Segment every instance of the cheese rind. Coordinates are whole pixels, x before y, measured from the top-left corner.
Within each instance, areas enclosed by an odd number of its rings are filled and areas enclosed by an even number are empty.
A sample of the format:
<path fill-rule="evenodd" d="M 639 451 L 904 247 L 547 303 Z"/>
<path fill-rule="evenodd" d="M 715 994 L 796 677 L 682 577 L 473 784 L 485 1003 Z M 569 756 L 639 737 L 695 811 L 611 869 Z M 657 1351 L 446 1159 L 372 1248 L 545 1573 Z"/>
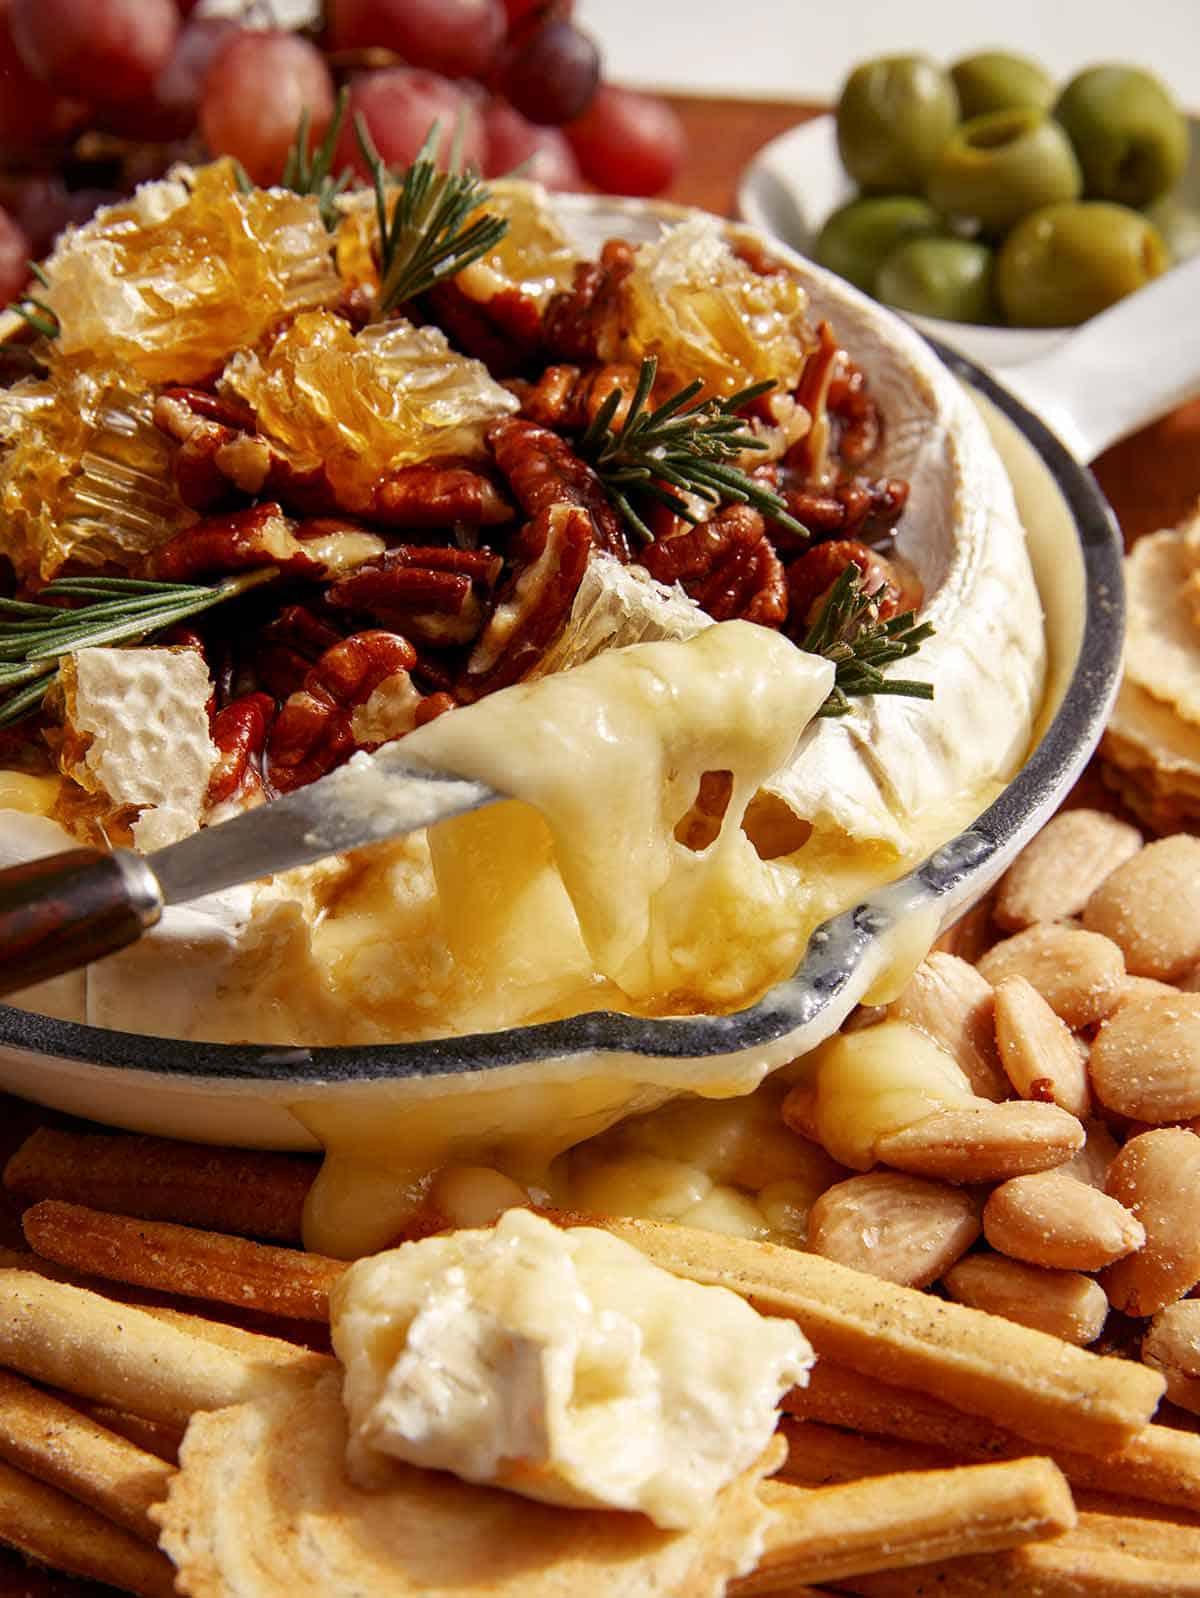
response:
<path fill-rule="evenodd" d="M 335 1289 L 332 1303 L 334 1346 L 346 1369 L 344 1396 L 351 1427 L 347 1461 L 352 1477 L 365 1486 L 381 1474 L 380 1455 L 455 1473 L 467 1481 L 500 1484 L 546 1503 L 643 1511 L 665 1529 L 699 1524 L 720 1490 L 763 1452 L 775 1428 L 778 1401 L 789 1387 L 805 1380 L 814 1356 L 794 1323 L 761 1316 L 732 1291 L 684 1282 L 650 1263 L 638 1250 L 591 1227 L 562 1231 L 529 1211 L 508 1210 L 494 1229 L 426 1239 L 355 1263 Z"/>

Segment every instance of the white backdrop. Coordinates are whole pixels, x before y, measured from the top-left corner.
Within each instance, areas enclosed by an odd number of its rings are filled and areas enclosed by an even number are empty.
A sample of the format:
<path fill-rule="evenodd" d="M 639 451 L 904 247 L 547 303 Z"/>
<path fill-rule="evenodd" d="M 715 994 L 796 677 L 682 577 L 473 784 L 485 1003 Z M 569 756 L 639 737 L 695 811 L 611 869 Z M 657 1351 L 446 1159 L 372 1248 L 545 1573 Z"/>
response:
<path fill-rule="evenodd" d="M 870 55 L 924 48 L 946 62 L 977 48 L 1016 48 L 1037 55 L 1052 72 L 1065 77 L 1082 66 L 1102 61 L 1132 61 L 1160 72 L 1184 108 L 1200 114 L 1200 0 L 906 0 L 712 0 L 576 0 L 576 18 L 603 47 L 606 76 L 632 86 L 768 98 L 825 101 L 833 99 L 850 65 Z"/>

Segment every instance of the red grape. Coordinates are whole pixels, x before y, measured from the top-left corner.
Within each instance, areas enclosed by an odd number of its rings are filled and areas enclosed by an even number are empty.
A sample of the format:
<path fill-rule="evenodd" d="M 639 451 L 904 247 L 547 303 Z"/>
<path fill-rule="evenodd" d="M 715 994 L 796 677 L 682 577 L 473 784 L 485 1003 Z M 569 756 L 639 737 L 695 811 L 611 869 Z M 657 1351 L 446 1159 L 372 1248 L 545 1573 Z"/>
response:
<path fill-rule="evenodd" d="M 557 128 L 533 125 L 503 99 L 493 98 L 484 110 L 483 116 L 487 142 L 487 154 L 484 169 L 486 176 L 502 176 L 520 166 L 522 175 L 553 189 L 579 189 L 582 185 L 582 174 L 565 135 Z"/>
<path fill-rule="evenodd" d="M 106 130 L 137 140 L 161 142 L 184 139 L 196 125 L 204 80 L 219 50 L 241 29 L 232 18 L 200 18 L 186 23 L 179 33 L 174 51 L 148 96 L 101 109 L 96 120 Z"/>
<path fill-rule="evenodd" d="M 664 101 L 606 83 L 599 88 L 585 114 L 565 130 L 585 177 L 606 192 L 642 196 L 658 194 L 672 183 L 686 152 L 686 136 L 676 113 Z"/>
<path fill-rule="evenodd" d="M 504 39 L 506 24 L 503 0 L 331 0 L 329 29 L 332 48 L 341 50 L 380 46 L 399 53 L 407 64 L 451 77 L 478 76 L 486 69 Z"/>
<path fill-rule="evenodd" d="M 568 122 L 584 112 L 596 91 L 600 73 L 600 53 L 592 40 L 567 20 L 551 20 L 520 40 L 500 68 L 498 86 L 519 112 L 537 124 L 558 124 Z"/>
<path fill-rule="evenodd" d="M 454 82 L 432 73 L 408 67 L 397 67 L 361 74 L 352 81 L 346 119 L 335 155 L 335 171 L 349 165 L 360 177 L 369 178 L 369 169 L 360 151 L 354 128 L 355 118 L 361 114 L 373 142 L 387 166 L 407 167 L 416 156 L 433 122 L 439 123 L 439 156 L 445 162 L 461 118 L 463 163 L 482 170 L 485 154 L 483 124 L 473 99 Z"/>
<path fill-rule="evenodd" d="M 173 0 L 12 0 L 11 23 L 14 40 L 28 69 L 58 92 L 104 105 L 147 96 L 172 52 L 180 20 Z"/>
<path fill-rule="evenodd" d="M 332 118 L 335 98 L 331 75 L 320 52 L 304 38 L 288 32 L 238 29 L 217 53 L 204 80 L 200 106 L 200 130 L 212 154 L 237 157 L 253 181 L 265 186 L 279 181 L 288 150 L 293 144 L 302 111 L 309 111 L 312 140 L 320 139 Z"/>
<path fill-rule="evenodd" d="M 66 100 L 49 92 L 46 85 L 30 73 L 19 55 L 11 33 L 8 0 L 0 0 L 0 153 L 21 156 L 55 144 L 81 124 L 86 110 L 81 102 Z"/>
<path fill-rule="evenodd" d="M 548 21 L 554 18 L 569 19 L 573 12 L 573 0 L 503 0 L 510 31 L 514 31 L 520 26 L 539 21 Z"/>
<path fill-rule="evenodd" d="M 0 209 L 0 305 L 5 305 L 17 298 L 29 283 L 32 275 L 28 265 L 32 252 L 31 242 L 23 230 L 7 211 Z"/>

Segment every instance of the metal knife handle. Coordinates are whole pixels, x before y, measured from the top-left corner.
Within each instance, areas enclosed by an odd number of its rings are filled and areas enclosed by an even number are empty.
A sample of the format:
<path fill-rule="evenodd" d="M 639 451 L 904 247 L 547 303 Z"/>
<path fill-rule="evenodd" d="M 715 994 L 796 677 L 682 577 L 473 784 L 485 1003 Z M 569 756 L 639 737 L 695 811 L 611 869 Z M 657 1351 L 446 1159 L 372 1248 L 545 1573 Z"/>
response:
<path fill-rule="evenodd" d="M 78 849 L 20 864 L 0 871 L 0 994 L 6 994 L 83 965 L 130 944 L 160 919 L 163 901 L 155 875 L 141 856 L 125 848 L 108 853 L 92 849 Z"/>

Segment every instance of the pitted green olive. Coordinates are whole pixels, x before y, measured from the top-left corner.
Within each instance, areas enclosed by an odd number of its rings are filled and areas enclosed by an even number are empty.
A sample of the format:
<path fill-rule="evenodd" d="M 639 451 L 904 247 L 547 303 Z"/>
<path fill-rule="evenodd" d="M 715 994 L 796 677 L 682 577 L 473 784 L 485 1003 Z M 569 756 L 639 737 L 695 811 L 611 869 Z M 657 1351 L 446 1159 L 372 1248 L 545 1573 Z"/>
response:
<path fill-rule="evenodd" d="M 1070 142 L 1061 127 L 1044 113 L 1031 107 L 993 112 L 962 123 L 948 138 L 930 174 L 926 193 L 935 207 L 948 214 L 976 219 L 988 233 L 1003 233 L 1024 214 L 1042 205 L 1078 198 L 1082 184 L 1081 172 Z"/>
<path fill-rule="evenodd" d="M 1086 196 L 1134 206 L 1146 205 L 1168 191 L 1181 176 L 1190 154 L 1186 121 L 1159 80 L 1139 68 L 1104 64 L 1079 73 L 1064 89 L 1053 113 L 1071 138 L 1083 171 Z"/>
<path fill-rule="evenodd" d="M 996 320 L 991 288 L 993 252 L 981 242 L 944 237 L 927 237 L 909 240 L 892 251 L 879 270 L 877 281 L 878 297 L 890 306 L 915 314 L 963 322 L 984 323 Z"/>
<path fill-rule="evenodd" d="M 1164 239 L 1174 264 L 1178 264 L 1200 253 L 1200 211 L 1167 194 L 1146 208 L 1144 214 Z"/>
<path fill-rule="evenodd" d="M 881 58 L 863 63 L 852 72 L 841 91 L 836 114 L 838 147 L 845 170 L 865 192 L 919 192 L 940 149 L 959 119 L 958 96 L 948 73 L 926 56 L 908 55 Z"/>
<path fill-rule="evenodd" d="M 1048 110 L 1055 100 L 1056 86 L 1054 80 L 1038 63 L 1022 55 L 1001 51 L 985 51 L 964 58 L 951 67 L 951 77 L 958 93 L 962 117 L 967 118 L 1018 107 Z"/>
<path fill-rule="evenodd" d="M 813 255 L 818 262 L 848 280 L 867 293 L 874 293 L 877 274 L 884 259 L 899 243 L 908 238 L 942 231 L 939 215 L 926 200 L 912 196 L 881 196 L 852 201 L 830 214 L 814 243 Z"/>
<path fill-rule="evenodd" d="M 1136 210 L 1106 202 L 1075 202 L 1047 206 L 1024 217 L 1005 240 L 996 259 L 995 292 L 1007 319 L 1017 325 L 1040 327 L 1076 325 L 1155 278 L 1171 264 L 1166 244 L 1150 222 Z"/>

